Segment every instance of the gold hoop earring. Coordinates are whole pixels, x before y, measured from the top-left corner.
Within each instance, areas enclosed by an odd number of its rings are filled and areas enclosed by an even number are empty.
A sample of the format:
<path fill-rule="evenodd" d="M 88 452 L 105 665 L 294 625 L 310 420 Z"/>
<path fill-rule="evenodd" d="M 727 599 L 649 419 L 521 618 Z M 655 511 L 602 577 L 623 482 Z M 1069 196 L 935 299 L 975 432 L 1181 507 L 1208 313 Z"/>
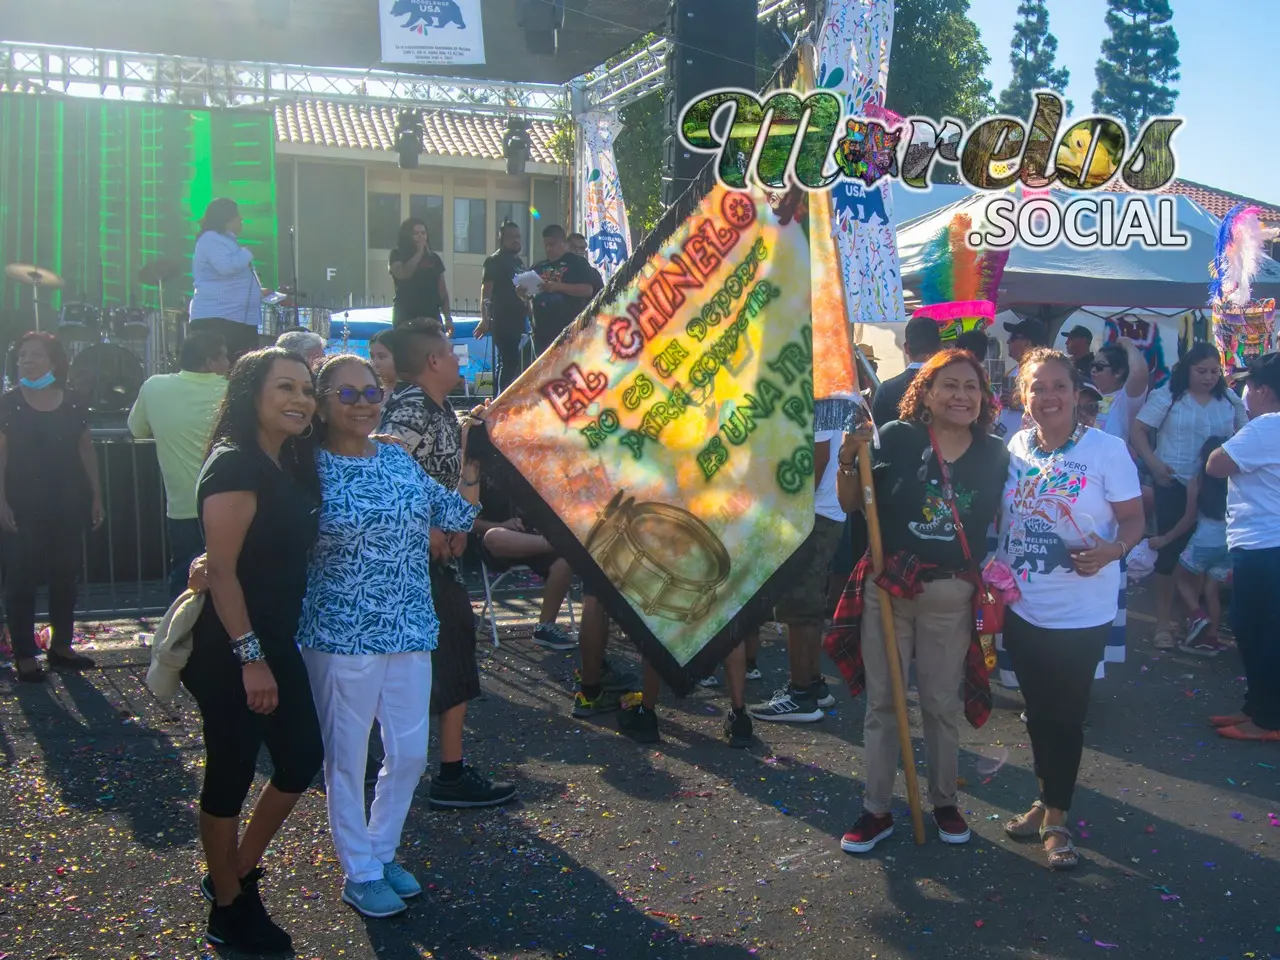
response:
<path fill-rule="evenodd" d="M 299 439 L 308 439 L 313 435 L 315 431 L 313 422 L 309 422 L 305 431 L 299 435 Z"/>

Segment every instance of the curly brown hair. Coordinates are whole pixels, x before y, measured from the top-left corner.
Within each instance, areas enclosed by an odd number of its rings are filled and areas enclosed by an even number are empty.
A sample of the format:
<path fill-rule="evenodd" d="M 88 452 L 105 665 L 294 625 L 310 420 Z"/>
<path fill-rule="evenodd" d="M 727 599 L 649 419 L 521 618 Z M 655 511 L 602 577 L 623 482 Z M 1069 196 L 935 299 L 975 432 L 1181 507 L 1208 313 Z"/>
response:
<path fill-rule="evenodd" d="M 994 414 L 989 379 L 985 368 L 970 351 L 953 348 L 941 351 L 931 356 L 918 371 L 907 389 L 899 406 L 899 418 L 904 421 L 922 422 L 925 409 L 925 398 L 942 369 L 956 363 L 968 364 L 978 376 L 982 400 L 979 413 L 974 425 L 984 431 L 989 429 L 994 419 Z"/>

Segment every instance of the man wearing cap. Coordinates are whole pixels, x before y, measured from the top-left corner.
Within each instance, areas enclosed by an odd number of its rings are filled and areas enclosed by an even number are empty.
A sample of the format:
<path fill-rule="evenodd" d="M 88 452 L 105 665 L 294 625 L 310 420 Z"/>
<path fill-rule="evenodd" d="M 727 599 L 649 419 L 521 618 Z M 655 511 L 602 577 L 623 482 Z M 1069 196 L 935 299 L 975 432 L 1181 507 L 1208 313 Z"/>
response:
<path fill-rule="evenodd" d="M 932 356 L 942 349 L 940 332 L 936 321 L 928 317 L 914 317 L 906 324 L 903 349 L 909 363 L 903 373 L 882 382 L 872 402 L 872 418 L 878 428 L 899 418 L 898 409 L 902 399 L 920 367 Z"/>
<path fill-rule="evenodd" d="M 1005 323 L 1004 328 L 1008 334 L 1007 343 L 1008 353 L 1015 365 L 1007 372 L 1002 382 L 1001 399 L 1003 407 L 996 430 L 1006 443 L 1018 432 L 1023 429 L 1023 413 L 1017 387 L 1018 366 L 1025 355 L 1033 348 L 1049 346 L 1048 328 L 1040 321 L 1029 319 L 1013 323 Z"/>
<path fill-rule="evenodd" d="M 1219 734 L 1229 739 L 1280 742 L 1280 647 L 1275 638 L 1275 623 L 1280 612 L 1275 586 L 1280 582 L 1280 354 L 1270 353 L 1253 360 L 1243 375 L 1246 382 L 1244 401 L 1250 422 L 1208 457 L 1205 472 L 1214 477 L 1228 477 L 1227 514 L 1227 538 L 1233 573 L 1231 624 L 1246 675 L 1244 706 L 1238 715 L 1210 717 Z"/>
<path fill-rule="evenodd" d="M 1066 352 L 1073 360 L 1082 380 L 1090 377 L 1094 355 L 1091 349 L 1093 334 L 1088 328 L 1082 325 L 1076 325 L 1063 334 L 1066 341 Z"/>

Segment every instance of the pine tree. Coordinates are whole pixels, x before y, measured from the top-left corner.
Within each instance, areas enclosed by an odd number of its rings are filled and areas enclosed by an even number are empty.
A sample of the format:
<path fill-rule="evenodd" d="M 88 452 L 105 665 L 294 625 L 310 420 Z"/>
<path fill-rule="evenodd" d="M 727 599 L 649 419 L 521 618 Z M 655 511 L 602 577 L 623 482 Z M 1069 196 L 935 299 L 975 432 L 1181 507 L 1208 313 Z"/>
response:
<path fill-rule="evenodd" d="M 1002 113 L 1021 118 L 1029 117 L 1032 109 L 1032 93 L 1039 88 L 1064 93 L 1069 82 L 1069 70 L 1054 67 L 1059 42 L 1049 30 L 1048 11 L 1045 0 L 1022 0 L 1018 7 L 1018 14 L 1021 19 L 1016 25 L 1011 45 L 1010 61 L 1013 71 L 1009 85 L 1000 95 L 998 109 Z M 1073 111 L 1073 104 L 1067 100 L 1067 114 Z"/>
<path fill-rule="evenodd" d="M 1136 135 L 1145 121 L 1151 117 L 1171 114 L 1179 92 L 1170 85 L 1180 80 L 1177 34 L 1171 23 L 1172 12 L 1169 0 L 1108 0 L 1106 23 L 1111 33 L 1102 43 L 1102 55 L 1096 66 L 1097 89 L 1091 100 L 1095 111 L 1117 117 L 1127 126 L 1131 135 Z"/>

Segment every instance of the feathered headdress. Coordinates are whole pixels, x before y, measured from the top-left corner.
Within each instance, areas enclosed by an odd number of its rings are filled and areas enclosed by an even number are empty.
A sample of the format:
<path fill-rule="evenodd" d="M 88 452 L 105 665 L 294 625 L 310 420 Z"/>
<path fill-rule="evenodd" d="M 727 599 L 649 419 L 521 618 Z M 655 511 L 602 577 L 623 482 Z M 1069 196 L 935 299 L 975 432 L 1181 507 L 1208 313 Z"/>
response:
<path fill-rule="evenodd" d="M 923 305 L 913 315 L 933 318 L 943 330 L 944 339 L 950 339 L 965 330 L 985 328 L 994 320 L 999 287 L 1009 254 L 1008 250 L 975 250 L 968 245 L 967 238 L 973 227 L 971 216 L 959 212 L 929 243 L 924 252 L 920 292 Z"/>
<path fill-rule="evenodd" d="M 1263 228 L 1260 218 L 1261 210 L 1258 206 L 1241 203 L 1234 207 L 1223 220 L 1218 233 L 1214 260 L 1210 267 L 1211 282 L 1209 288 L 1210 306 L 1229 306 L 1224 312 L 1242 312 L 1252 301 L 1251 284 L 1260 268 L 1264 256 L 1263 247 L 1266 242 L 1280 235 L 1280 228 Z M 1231 311 L 1230 306 L 1242 309 Z"/>

